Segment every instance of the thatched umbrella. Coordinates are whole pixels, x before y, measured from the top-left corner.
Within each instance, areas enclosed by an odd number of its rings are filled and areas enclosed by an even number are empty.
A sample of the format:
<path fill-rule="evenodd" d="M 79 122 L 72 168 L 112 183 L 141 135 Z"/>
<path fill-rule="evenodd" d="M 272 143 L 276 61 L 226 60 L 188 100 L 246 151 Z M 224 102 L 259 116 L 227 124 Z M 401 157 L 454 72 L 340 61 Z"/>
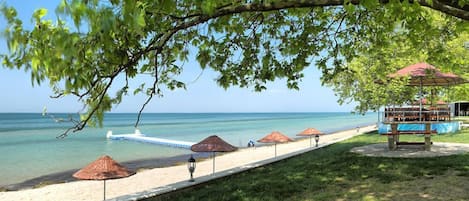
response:
<path fill-rule="evenodd" d="M 303 131 L 300 133 L 296 135 L 299 136 L 309 136 L 310 138 L 310 148 L 312 145 L 312 136 L 315 136 L 319 141 L 319 135 L 323 135 L 325 133 L 323 133 L 318 130 L 314 128 L 308 128 Z"/>
<path fill-rule="evenodd" d="M 213 158 L 213 170 L 212 175 L 215 171 L 215 160 L 216 152 L 229 152 L 237 150 L 237 147 L 234 146 L 226 142 L 217 136 L 216 135 L 212 135 L 197 143 L 191 146 L 191 150 L 195 152 L 212 152 Z"/>
<path fill-rule="evenodd" d="M 393 78 L 406 77 L 406 76 L 410 77 L 409 81 L 407 85 L 410 86 L 419 86 L 420 90 L 420 98 L 422 100 L 422 86 L 448 86 L 466 83 L 469 81 L 452 73 L 443 73 L 435 67 L 427 63 L 418 63 L 406 67 L 397 71 L 396 73 L 390 74 L 389 73 L 388 77 Z M 422 120 L 422 102 L 420 99 L 419 115 L 419 119 Z"/>
<path fill-rule="evenodd" d="M 275 158 L 277 154 L 277 150 L 276 147 L 277 143 L 279 143 L 292 142 L 293 140 L 279 132 L 280 131 L 273 131 L 273 132 L 269 134 L 263 138 L 258 140 L 258 142 L 265 143 L 274 143 L 275 149 Z"/>
<path fill-rule="evenodd" d="M 73 174 L 73 177 L 80 179 L 87 180 L 104 180 L 104 199 L 105 201 L 106 185 L 106 180 L 110 179 L 114 179 L 127 177 L 132 175 L 136 173 L 129 170 L 115 161 L 109 156 L 106 155 L 99 158 L 93 162 L 89 164 L 80 170 Z"/>
<path fill-rule="evenodd" d="M 421 101 L 422 105 L 431 105 L 431 103 L 428 99 L 424 98 L 423 97 L 420 101 L 416 101 L 411 104 L 416 105 L 420 104 Z M 436 103 L 436 105 L 447 105 L 448 103 L 442 100 L 437 100 Z"/>
<path fill-rule="evenodd" d="M 407 85 L 410 86 L 447 86 L 460 84 L 467 83 L 467 80 L 459 76 L 452 73 L 444 73 L 435 67 L 427 63 L 422 62 L 408 66 L 399 70 L 395 73 L 388 75 L 389 77 L 393 78 L 409 76 L 410 79 Z"/>

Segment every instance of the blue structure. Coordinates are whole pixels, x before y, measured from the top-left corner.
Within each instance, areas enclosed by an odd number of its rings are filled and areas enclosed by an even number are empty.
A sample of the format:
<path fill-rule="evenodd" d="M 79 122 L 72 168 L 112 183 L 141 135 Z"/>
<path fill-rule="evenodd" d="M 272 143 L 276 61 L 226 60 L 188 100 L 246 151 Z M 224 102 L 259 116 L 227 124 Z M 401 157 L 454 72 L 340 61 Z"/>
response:
<path fill-rule="evenodd" d="M 143 134 L 140 133 L 140 130 L 136 129 L 134 134 L 131 134 L 113 135 L 111 130 L 106 135 L 107 138 L 113 140 L 126 140 L 139 142 L 168 146 L 172 147 L 190 149 L 193 144 L 196 144 L 192 142 L 189 142 L 181 141 L 165 139 L 152 137 L 148 137 Z"/>
<path fill-rule="evenodd" d="M 460 122 L 454 121 L 452 122 L 438 122 L 432 123 L 431 128 L 431 130 L 436 130 L 438 134 L 448 133 L 452 133 L 456 132 L 461 129 L 460 128 Z M 425 130 L 425 124 L 421 123 L 416 123 L 414 124 L 398 124 L 398 130 L 411 130 L 409 131 L 416 130 Z M 380 123 L 378 129 L 379 134 L 383 134 L 386 133 L 391 132 L 391 125 L 387 124 Z"/>

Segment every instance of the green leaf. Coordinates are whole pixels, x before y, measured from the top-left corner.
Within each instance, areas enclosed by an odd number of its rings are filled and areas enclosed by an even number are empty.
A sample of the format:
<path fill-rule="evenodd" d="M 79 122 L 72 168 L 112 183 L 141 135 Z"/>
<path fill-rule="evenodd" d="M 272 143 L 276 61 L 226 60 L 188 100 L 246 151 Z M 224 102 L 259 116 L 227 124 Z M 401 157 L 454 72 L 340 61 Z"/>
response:
<path fill-rule="evenodd" d="M 176 10 L 176 1 L 172 0 L 159 0 L 161 1 L 160 4 L 162 9 L 166 11 L 172 11 Z"/>
<path fill-rule="evenodd" d="M 47 9 L 43 8 L 40 9 L 36 11 L 38 13 L 38 17 L 41 18 L 47 15 Z"/>
<path fill-rule="evenodd" d="M 16 52 L 18 49 L 18 41 L 16 40 L 10 40 L 8 44 L 8 47 L 9 51 L 14 52 Z"/>
<path fill-rule="evenodd" d="M 144 27 L 146 25 L 145 20 L 145 11 L 142 10 L 138 16 L 136 21 L 137 21 L 138 26 L 140 27 Z"/>
<path fill-rule="evenodd" d="M 37 20 L 38 20 L 44 17 L 47 13 L 48 12 L 47 9 L 43 8 L 35 10 L 34 15 L 33 13 L 33 17 Z"/>
<path fill-rule="evenodd" d="M 116 5 L 117 5 L 121 2 L 118 0 L 110 0 L 111 4 Z"/>
<path fill-rule="evenodd" d="M 33 57 L 31 61 L 31 64 L 33 72 L 37 72 L 40 64 L 40 60 L 36 57 Z"/>
<path fill-rule="evenodd" d="M 216 6 L 217 6 L 216 1 L 204 1 L 202 4 L 202 11 L 205 13 L 209 14 L 209 15 L 214 13 Z"/>

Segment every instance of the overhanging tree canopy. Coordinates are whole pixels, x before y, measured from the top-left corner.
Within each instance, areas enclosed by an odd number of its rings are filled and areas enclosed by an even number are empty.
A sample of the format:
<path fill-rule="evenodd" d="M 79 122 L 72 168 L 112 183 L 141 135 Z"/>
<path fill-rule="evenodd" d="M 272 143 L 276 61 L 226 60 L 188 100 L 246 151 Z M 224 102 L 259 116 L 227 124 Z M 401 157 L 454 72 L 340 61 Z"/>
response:
<path fill-rule="evenodd" d="M 389 104 L 400 104 L 411 103 L 419 97 L 417 94 L 418 89 L 414 87 L 404 87 L 408 84 L 406 80 L 386 79 L 387 75 L 393 73 L 406 66 L 424 61 L 436 65 L 444 72 L 451 72 L 463 77 L 467 80 L 469 79 L 469 60 L 464 58 L 469 58 L 469 48 L 464 47 L 464 41 L 469 41 L 469 32 L 465 32 L 445 39 L 441 36 L 438 40 L 430 38 L 423 39 L 418 43 L 412 43 L 410 39 L 406 37 L 406 33 L 396 32 L 389 36 L 388 45 L 383 46 L 377 45 L 373 45 L 370 47 L 373 51 L 364 52 L 346 64 L 348 71 L 336 74 L 332 79 L 325 82 L 326 86 L 331 87 L 339 98 L 339 103 L 347 103 L 353 101 L 358 103 L 355 110 L 360 112 L 364 112 L 372 110 L 376 111 L 382 106 Z M 428 87 L 423 89 L 425 94 L 431 94 L 432 90 L 437 89 L 439 93 L 433 95 L 437 95 L 443 100 L 464 100 L 469 94 L 469 84 L 453 86 L 449 91 L 447 87 Z M 445 30 L 445 32 L 456 33 L 456 28 L 453 21 L 445 20 L 436 15 L 431 15 L 426 17 L 434 21 L 429 30 Z M 466 22 L 465 28 L 469 26 Z"/>
<path fill-rule="evenodd" d="M 298 89 L 298 83 L 303 77 L 302 71 L 312 63 L 322 70 L 324 82 L 329 82 L 339 74 L 350 70 L 345 64 L 364 52 L 369 52 L 370 48 L 389 47 L 388 38 L 396 32 L 406 33 L 415 45 L 429 38 L 440 38 L 438 43 L 442 43 L 464 31 L 469 17 L 467 0 L 455 2 L 451 1 L 338 1 L 334 0 L 314 1 L 225 1 L 211 0 L 203 1 L 139 0 L 82 1 L 78 0 L 64 0 L 57 8 L 57 21 L 45 20 L 46 10 L 40 8 L 32 15 L 36 26 L 31 30 L 25 30 L 14 9 L 3 5 L 1 9 L 8 22 L 4 35 L 8 42 L 9 54 L 0 54 L 4 66 L 31 70 L 32 82 L 40 84 L 48 80 L 57 98 L 69 95 L 76 96 L 86 106 L 87 112 L 83 113 L 80 121 L 72 130 L 82 130 L 90 122 L 102 122 L 103 114 L 121 101 L 123 96 L 129 93 L 128 80 L 139 74 L 151 74 L 154 78 L 153 83 L 144 83 L 132 93 L 145 93 L 148 97 L 141 111 L 154 95 L 161 95 L 163 88 L 184 88 L 184 84 L 176 79 L 183 68 L 177 61 L 187 61 L 190 55 L 194 55 L 202 68 L 210 68 L 220 73 L 217 82 L 224 88 L 237 84 L 242 87 L 253 86 L 258 91 L 265 89 L 265 84 L 277 78 L 286 78 L 288 87 Z M 444 19 L 452 22 L 452 32 L 432 28 L 433 21 L 424 18 L 435 10 L 444 13 Z M 120 88 L 116 94 L 109 94 L 110 86 Z M 114 82 L 119 75 L 125 77 L 125 83 Z M 67 27 L 67 21 L 73 21 L 75 28 Z"/>

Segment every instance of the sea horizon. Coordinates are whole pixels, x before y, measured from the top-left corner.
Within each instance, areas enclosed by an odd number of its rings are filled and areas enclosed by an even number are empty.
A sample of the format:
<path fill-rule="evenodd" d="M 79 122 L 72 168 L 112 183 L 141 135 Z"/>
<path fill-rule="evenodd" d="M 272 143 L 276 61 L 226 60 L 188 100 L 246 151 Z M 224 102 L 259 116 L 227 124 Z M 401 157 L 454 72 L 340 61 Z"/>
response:
<path fill-rule="evenodd" d="M 119 162 L 144 161 L 155 161 L 160 164 L 145 164 L 154 167 L 168 164 L 159 159 L 173 159 L 193 153 L 189 150 L 127 141 L 116 141 L 106 139 L 105 135 L 107 131 L 112 130 L 114 134 L 134 133 L 136 117 L 138 113 L 106 113 L 102 127 L 88 127 L 77 133 L 70 133 L 64 140 L 55 138 L 71 125 L 67 123 L 56 123 L 51 117 L 36 113 L 0 113 L 0 152 L 4 154 L 0 155 L 0 170 L 3 174 L 0 179 L 0 187 L 20 183 L 24 181 L 56 173 L 64 172 L 82 167 L 104 154 L 109 155 Z M 197 142 L 211 135 L 218 135 L 226 141 L 238 147 L 246 147 L 248 140 L 257 140 L 274 130 L 278 130 L 293 138 L 297 138 L 296 134 L 309 127 L 314 127 L 326 133 L 330 133 L 376 123 L 377 119 L 376 113 L 369 113 L 365 115 L 352 114 L 348 112 L 228 112 L 181 113 L 142 113 L 142 117 L 138 127 L 143 134 L 152 137 Z M 55 118 L 65 118 L 71 113 L 47 113 Z"/>
<path fill-rule="evenodd" d="M 261 112 L 142 112 L 142 114 L 237 114 L 241 113 L 242 114 L 265 113 L 269 114 L 270 113 L 347 113 L 354 114 L 357 112 L 345 111 L 314 111 L 308 112 L 310 111 L 294 112 L 296 111 L 289 112 L 285 111 L 273 112 L 264 111 L 266 112 L 259 111 Z M 24 112 L 0 112 L 0 114 L 44 114 L 41 112 L 26 112 L 22 111 Z M 105 115 L 108 114 L 133 114 L 137 115 L 139 113 L 137 112 L 106 112 Z M 77 112 L 48 112 L 45 114 L 80 114 Z M 365 114 L 373 113 L 377 113 L 375 112 L 368 112 Z M 355 115 L 359 115 L 361 114 L 357 114 Z"/>

